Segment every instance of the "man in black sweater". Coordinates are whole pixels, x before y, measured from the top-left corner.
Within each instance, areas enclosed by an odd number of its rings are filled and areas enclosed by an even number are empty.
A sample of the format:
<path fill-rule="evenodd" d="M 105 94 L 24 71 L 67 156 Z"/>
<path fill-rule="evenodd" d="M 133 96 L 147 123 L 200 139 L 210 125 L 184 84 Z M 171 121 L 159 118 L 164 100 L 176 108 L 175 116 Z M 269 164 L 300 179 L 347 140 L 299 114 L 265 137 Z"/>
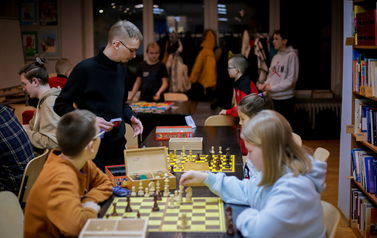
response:
<path fill-rule="evenodd" d="M 91 58 L 84 60 L 75 66 L 70 75 L 62 91 L 55 102 L 54 109 L 57 114 L 61 116 L 71 111 L 75 110 L 72 103 L 76 103 L 78 109 L 86 109 L 94 113 L 97 117 L 97 126 L 106 132 L 101 142 L 99 150 L 95 159 L 93 160 L 103 172 L 106 165 L 124 164 L 124 157 L 123 152 L 126 143 L 125 134 L 125 122 L 131 125 L 134 131 L 134 137 L 143 132 L 143 127 L 140 121 L 127 103 L 128 93 L 126 78 L 127 71 L 125 66 L 129 60 L 136 57 L 136 51 L 143 40 L 143 36 L 135 25 L 126 20 L 122 21 L 121 20 L 114 24 L 111 28 L 108 35 L 108 43 L 106 47 L 101 49 L 99 54 Z M 110 119 L 121 118 L 123 122 L 116 126 L 110 122 Z"/>

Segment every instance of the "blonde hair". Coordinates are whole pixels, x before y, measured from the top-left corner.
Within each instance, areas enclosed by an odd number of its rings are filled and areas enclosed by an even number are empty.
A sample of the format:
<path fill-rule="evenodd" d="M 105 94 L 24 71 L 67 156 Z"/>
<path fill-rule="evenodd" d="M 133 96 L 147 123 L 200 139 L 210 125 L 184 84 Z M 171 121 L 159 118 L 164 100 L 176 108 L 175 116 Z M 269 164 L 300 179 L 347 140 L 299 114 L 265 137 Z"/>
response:
<path fill-rule="evenodd" d="M 274 109 L 273 102 L 271 97 L 268 92 L 265 92 L 261 93 L 253 93 L 248 95 L 241 99 L 237 107 L 237 109 L 250 118 L 254 117 L 256 114 L 265 109 L 269 109 L 273 110 Z"/>
<path fill-rule="evenodd" d="M 147 47 L 146 51 L 148 54 L 149 49 L 152 48 L 156 48 L 160 49 L 160 47 L 157 42 L 152 42 L 148 44 Z"/>
<path fill-rule="evenodd" d="M 139 29 L 132 23 L 126 20 L 120 20 L 112 26 L 109 31 L 108 36 L 108 43 L 111 43 L 114 39 L 121 40 L 126 38 L 129 39 L 134 39 L 142 43 L 143 39 L 143 37 Z"/>
<path fill-rule="evenodd" d="M 262 110 L 242 128 L 241 138 L 248 143 L 253 144 L 261 148 L 263 159 L 262 179 L 258 186 L 271 186 L 281 177 L 287 172 L 285 166 L 291 169 L 295 177 L 299 175 L 303 175 L 309 172 L 312 167 L 311 160 L 308 153 L 305 148 L 299 146 L 293 139 L 291 126 L 285 118 L 280 114 L 271 110 Z"/>
<path fill-rule="evenodd" d="M 60 58 L 62 59 L 59 59 L 55 65 L 55 70 L 57 74 L 66 74 L 64 73 L 68 70 L 71 70 L 72 68 L 72 64 L 69 59 L 65 58 Z"/>

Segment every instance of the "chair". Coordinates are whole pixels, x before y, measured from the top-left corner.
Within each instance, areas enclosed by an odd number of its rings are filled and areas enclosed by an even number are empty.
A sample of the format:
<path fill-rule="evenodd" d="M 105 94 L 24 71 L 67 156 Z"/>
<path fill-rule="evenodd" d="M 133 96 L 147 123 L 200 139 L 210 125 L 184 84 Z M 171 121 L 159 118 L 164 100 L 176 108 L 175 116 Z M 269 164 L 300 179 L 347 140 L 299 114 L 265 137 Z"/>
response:
<path fill-rule="evenodd" d="M 47 149 L 46 149 L 43 154 L 31 160 L 27 165 L 25 169 L 20 188 L 18 199 L 23 208 L 26 201 L 29 193 L 32 187 L 39 175 L 49 154 L 49 150 Z"/>
<path fill-rule="evenodd" d="M 299 143 L 299 146 L 302 146 L 302 141 L 301 137 L 297 134 L 292 132 L 294 142 L 295 141 L 298 145 Z"/>
<path fill-rule="evenodd" d="M 208 117 L 205 121 L 204 126 L 235 126 L 239 124 L 238 119 L 238 118 L 233 116 L 227 115 L 215 115 Z"/>
<path fill-rule="evenodd" d="M 166 101 L 188 101 L 188 98 L 186 94 L 182 93 L 164 93 L 165 102 Z"/>
<path fill-rule="evenodd" d="M 22 238 L 23 236 L 23 224 L 24 216 L 19 202 L 16 195 L 11 192 L 7 191 L 2 191 L 0 194 L 0 223 L 1 237 L 5 237 Z"/>
<path fill-rule="evenodd" d="M 49 76 L 49 78 L 56 77 L 57 77 L 57 73 L 50 73 Z"/>
<path fill-rule="evenodd" d="M 315 151 L 313 157 L 318 160 L 323 162 L 327 162 L 328 159 L 330 155 L 330 152 L 327 150 L 321 147 L 318 147 Z"/>
<path fill-rule="evenodd" d="M 125 137 L 127 141 L 126 146 L 127 149 L 133 149 L 138 148 L 138 137 L 133 138 L 134 131 L 130 124 L 125 123 L 126 125 L 126 133 Z"/>
<path fill-rule="evenodd" d="M 335 237 L 336 229 L 338 224 L 340 220 L 340 213 L 336 207 L 327 202 L 323 201 L 321 201 L 324 215 L 324 220 L 326 228 L 326 236 L 327 238 L 331 238 Z"/>

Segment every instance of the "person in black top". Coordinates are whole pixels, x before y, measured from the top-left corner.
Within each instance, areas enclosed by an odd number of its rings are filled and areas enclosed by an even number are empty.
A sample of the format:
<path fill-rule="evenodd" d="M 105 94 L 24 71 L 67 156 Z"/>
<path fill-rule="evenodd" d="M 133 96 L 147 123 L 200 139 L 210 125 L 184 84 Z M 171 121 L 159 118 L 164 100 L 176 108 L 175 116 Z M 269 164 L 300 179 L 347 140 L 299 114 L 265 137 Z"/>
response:
<path fill-rule="evenodd" d="M 131 125 L 134 131 L 134 137 L 143 132 L 143 125 L 127 103 L 128 93 L 126 78 L 127 71 L 125 66 L 129 60 L 136 57 L 136 51 L 144 39 L 138 28 L 132 23 L 126 20 L 122 21 L 121 20 L 114 24 L 111 28 L 108 35 L 108 42 L 106 47 L 101 49 L 99 54 L 91 58 L 84 60 L 75 66 L 70 75 L 60 95 L 56 100 L 54 107 L 55 112 L 61 116 L 74 110 L 73 103 L 76 103 L 78 109 L 86 109 L 94 113 L 97 118 L 97 123 L 101 130 L 106 132 L 100 146 L 99 150 L 95 159 L 93 160 L 100 169 L 104 171 L 106 165 L 124 164 L 124 159 L 123 152 L 125 148 L 126 141 L 125 136 L 125 122 Z M 116 126 L 109 121 L 116 118 L 121 118 L 123 122 Z"/>

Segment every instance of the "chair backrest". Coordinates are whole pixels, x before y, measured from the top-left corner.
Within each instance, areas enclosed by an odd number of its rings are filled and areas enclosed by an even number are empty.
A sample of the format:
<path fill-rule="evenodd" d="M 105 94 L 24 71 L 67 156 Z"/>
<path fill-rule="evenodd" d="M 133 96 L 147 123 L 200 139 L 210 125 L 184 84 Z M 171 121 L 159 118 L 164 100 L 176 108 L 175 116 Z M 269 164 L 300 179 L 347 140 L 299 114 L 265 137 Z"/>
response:
<path fill-rule="evenodd" d="M 57 73 L 49 73 L 49 78 L 56 77 L 57 77 Z"/>
<path fill-rule="evenodd" d="M 302 141 L 301 137 L 297 134 L 292 132 L 293 138 L 294 140 L 298 145 L 302 146 Z"/>
<path fill-rule="evenodd" d="M 340 220 L 340 213 L 336 207 L 327 202 L 323 201 L 321 201 L 324 215 L 324 220 L 326 228 L 326 236 L 327 238 L 331 238 L 335 237 L 336 229 L 338 224 Z"/>
<path fill-rule="evenodd" d="M 18 196 L 18 200 L 22 206 L 26 201 L 29 193 L 32 187 L 39 175 L 45 163 L 49 153 L 49 149 L 46 149 L 43 154 L 31 160 L 27 165 L 25 169 Z"/>
<path fill-rule="evenodd" d="M 313 157 L 318 160 L 323 162 L 327 162 L 328 159 L 330 155 L 330 152 L 327 150 L 321 147 L 318 147 L 315 151 Z"/>
<path fill-rule="evenodd" d="M 207 126 L 234 126 L 238 125 L 238 118 L 233 116 L 227 115 L 215 115 L 208 117 L 205 121 L 204 125 Z"/>
<path fill-rule="evenodd" d="M 2 191 L 0 194 L 0 223 L 1 237 L 6 237 L 23 238 L 23 224 L 24 216 L 19 202 L 16 195 L 11 192 L 7 191 Z"/>
<path fill-rule="evenodd" d="M 138 148 L 138 137 L 133 138 L 134 131 L 130 124 L 125 123 L 126 125 L 126 133 L 125 137 L 127 141 L 126 146 L 127 149 L 133 149 Z"/>
<path fill-rule="evenodd" d="M 188 96 L 186 94 L 182 93 L 164 93 L 165 102 L 166 101 L 188 101 Z"/>

